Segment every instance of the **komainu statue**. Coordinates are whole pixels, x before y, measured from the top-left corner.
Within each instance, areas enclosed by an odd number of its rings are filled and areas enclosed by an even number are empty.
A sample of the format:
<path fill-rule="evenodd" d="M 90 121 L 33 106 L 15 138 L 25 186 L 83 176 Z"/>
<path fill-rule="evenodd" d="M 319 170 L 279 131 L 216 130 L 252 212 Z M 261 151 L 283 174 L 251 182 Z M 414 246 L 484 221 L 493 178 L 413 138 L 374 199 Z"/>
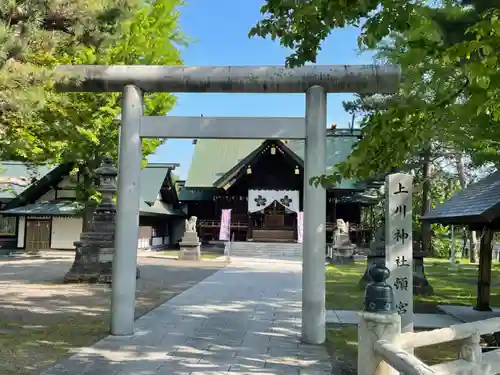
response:
<path fill-rule="evenodd" d="M 185 224 L 185 232 L 196 232 L 196 228 L 197 218 L 196 216 L 192 216 L 188 219 L 186 219 Z"/>
<path fill-rule="evenodd" d="M 330 262 L 336 264 L 349 264 L 354 262 L 354 257 L 353 257 L 356 246 L 351 241 L 349 235 L 348 224 L 342 219 L 336 219 L 336 228 L 333 235 L 333 242 L 331 247 L 329 253 Z"/>

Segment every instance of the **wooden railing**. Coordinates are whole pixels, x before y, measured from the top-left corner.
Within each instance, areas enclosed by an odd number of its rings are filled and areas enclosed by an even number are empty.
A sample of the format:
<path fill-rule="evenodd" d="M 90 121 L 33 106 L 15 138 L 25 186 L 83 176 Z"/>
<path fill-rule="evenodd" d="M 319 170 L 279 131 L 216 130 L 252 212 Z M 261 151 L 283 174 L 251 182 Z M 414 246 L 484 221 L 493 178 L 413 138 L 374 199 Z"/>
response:
<path fill-rule="evenodd" d="M 196 224 L 201 228 L 216 228 L 220 227 L 220 220 L 201 220 Z M 238 229 L 244 229 L 248 228 L 248 224 L 247 222 L 237 221 L 231 221 L 231 228 Z"/>
<path fill-rule="evenodd" d="M 374 354 L 394 369 L 406 375 L 493 375 L 500 374 L 500 349 L 496 349 L 483 353 L 480 343 L 480 336 L 500 331 L 500 317 L 486 320 L 455 325 L 445 328 L 415 333 L 402 333 L 390 342 L 384 339 L 376 341 L 373 346 Z M 416 348 L 440 344 L 448 342 L 460 342 L 456 360 L 431 366 L 425 364 L 411 353 Z M 382 366 L 378 366 L 379 371 L 375 370 L 372 375 L 385 375 L 390 373 L 390 369 L 385 371 Z"/>
<path fill-rule="evenodd" d="M 198 226 L 204 228 L 209 228 L 220 227 L 220 220 L 198 220 Z M 352 223 L 349 228 L 351 232 L 366 231 L 373 229 L 367 225 Z M 231 227 L 238 228 L 248 228 L 248 222 L 239 220 L 235 221 L 232 220 Z M 326 229 L 330 231 L 335 229 L 336 224 L 331 222 L 326 222 Z"/>

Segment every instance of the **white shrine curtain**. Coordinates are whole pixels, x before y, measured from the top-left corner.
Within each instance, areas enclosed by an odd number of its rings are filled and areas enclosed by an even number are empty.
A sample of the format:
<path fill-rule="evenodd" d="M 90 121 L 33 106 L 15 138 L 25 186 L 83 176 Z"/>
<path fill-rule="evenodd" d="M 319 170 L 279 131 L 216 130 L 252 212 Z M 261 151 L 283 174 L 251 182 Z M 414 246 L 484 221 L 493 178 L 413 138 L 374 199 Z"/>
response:
<path fill-rule="evenodd" d="M 296 213 L 299 212 L 299 191 L 293 190 L 249 190 L 248 199 L 248 211 L 251 213 L 261 211 L 270 205 L 274 202 L 277 202 L 282 205 L 288 210 Z"/>

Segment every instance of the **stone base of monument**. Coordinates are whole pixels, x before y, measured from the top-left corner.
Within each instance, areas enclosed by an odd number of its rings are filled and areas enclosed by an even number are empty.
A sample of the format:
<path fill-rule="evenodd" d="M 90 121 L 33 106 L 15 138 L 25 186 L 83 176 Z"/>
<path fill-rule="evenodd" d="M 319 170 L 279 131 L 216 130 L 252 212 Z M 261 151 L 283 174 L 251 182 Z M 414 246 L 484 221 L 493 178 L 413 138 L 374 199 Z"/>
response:
<path fill-rule="evenodd" d="M 201 242 L 200 242 L 196 232 L 192 232 L 186 231 L 180 243 L 180 249 L 179 260 L 193 260 L 198 261 L 201 259 L 201 255 L 200 248 Z"/>
<path fill-rule="evenodd" d="M 184 245 L 181 241 L 180 246 L 179 260 L 186 260 L 199 261 L 201 258 L 200 243 L 196 244 L 188 244 L 184 243 Z"/>
<path fill-rule="evenodd" d="M 98 248 L 82 246 L 78 241 L 76 244 L 76 250 L 75 259 L 71 268 L 66 274 L 64 278 L 64 283 L 88 283 L 111 284 L 112 280 L 112 266 L 113 248 Z M 139 269 L 136 269 L 136 279 L 140 278 L 140 273 Z"/>
<path fill-rule="evenodd" d="M 332 258 L 331 256 L 329 260 L 330 264 L 335 265 L 349 265 L 354 264 L 355 260 L 353 254 L 350 254 L 350 255 L 340 252 L 333 251 Z"/>
<path fill-rule="evenodd" d="M 338 247 L 332 246 L 329 250 L 329 260 L 330 264 L 337 265 L 347 265 L 352 264 L 356 261 L 354 259 L 355 245 L 345 247 Z"/>
<path fill-rule="evenodd" d="M 334 236 L 334 241 L 330 249 L 330 264 L 341 265 L 354 264 L 354 253 L 356 249 L 356 245 L 352 244 L 348 234 L 346 233 L 336 233 Z"/>

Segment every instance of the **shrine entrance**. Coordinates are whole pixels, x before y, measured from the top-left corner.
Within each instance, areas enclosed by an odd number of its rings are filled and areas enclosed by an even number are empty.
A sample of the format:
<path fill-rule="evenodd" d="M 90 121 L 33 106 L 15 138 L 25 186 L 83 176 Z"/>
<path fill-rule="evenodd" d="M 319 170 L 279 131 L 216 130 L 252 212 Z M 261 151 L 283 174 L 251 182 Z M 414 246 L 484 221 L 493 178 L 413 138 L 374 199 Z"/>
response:
<path fill-rule="evenodd" d="M 297 239 L 297 222 L 296 217 L 300 209 L 299 202 L 299 191 L 275 190 L 249 190 L 248 205 L 248 210 L 251 223 L 248 233 L 248 240 L 263 242 L 295 242 Z"/>
<path fill-rule="evenodd" d="M 180 66 L 123 66 L 81 65 L 58 67 L 58 72 L 80 78 L 61 85 L 60 89 L 79 92 L 122 92 L 122 115 L 119 142 L 119 167 L 116 224 L 116 249 L 113 260 L 110 331 L 112 335 L 132 335 L 134 331 L 136 278 L 129 276 L 136 272 L 140 192 L 139 181 L 143 156 L 141 138 L 190 139 L 211 139 L 304 140 L 303 158 L 304 162 L 303 188 L 304 200 L 303 222 L 302 329 L 302 341 L 311 344 L 322 344 L 325 340 L 325 277 L 324 272 L 326 240 L 326 190 L 324 186 L 311 184 L 311 180 L 326 173 L 327 93 L 393 93 L 398 90 L 400 79 L 400 68 L 391 66 L 350 66 L 346 65 L 328 66 L 314 65 L 291 69 L 285 67 L 269 66 L 184 67 Z M 270 93 L 305 94 L 305 117 L 238 117 L 206 117 L 144 116 L 144 94 L 153 92 L 244 93 Z"/>
<path fill-rule="evenodd" d="M 38 219 L 34 218 L 30 218 L 26 220 L 25 249 L 26 253 L 36 253 L 41 250 L 45 250 L 50 249 L 51 223 L 50 219 L 44 218 Z"/>

